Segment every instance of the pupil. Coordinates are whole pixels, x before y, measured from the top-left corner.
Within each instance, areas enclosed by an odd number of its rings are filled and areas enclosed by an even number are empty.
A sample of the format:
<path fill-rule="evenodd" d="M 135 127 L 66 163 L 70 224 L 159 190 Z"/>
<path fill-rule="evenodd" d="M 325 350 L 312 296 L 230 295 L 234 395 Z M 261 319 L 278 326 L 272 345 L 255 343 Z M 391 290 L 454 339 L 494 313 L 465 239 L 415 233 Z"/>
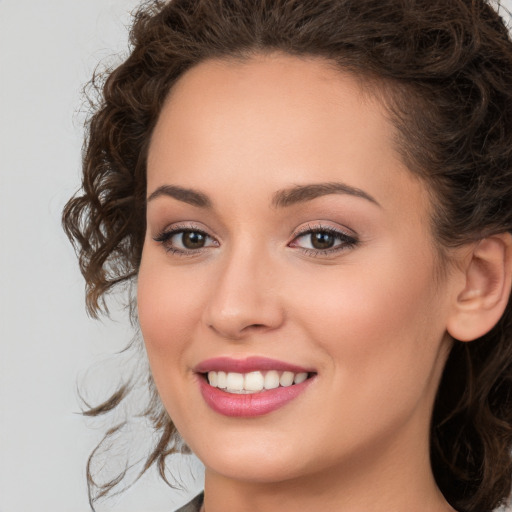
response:
<path fill-rule="evenodd" d="M 201 233 L 190 231 L 185 231 L 182 236 L 182 241 L 184 246 L 189 249 L 195 249 L 204 247 L 205 237 Z"/>
<path fill-rule="evenodd" d="M 334 243 L 334 237 L 332 234 L 324 232 L 318 232 L 313 234 L 312 235 L 312 244 L 314 248 L 319 249 L 324 249 L 331 248 Z"/>

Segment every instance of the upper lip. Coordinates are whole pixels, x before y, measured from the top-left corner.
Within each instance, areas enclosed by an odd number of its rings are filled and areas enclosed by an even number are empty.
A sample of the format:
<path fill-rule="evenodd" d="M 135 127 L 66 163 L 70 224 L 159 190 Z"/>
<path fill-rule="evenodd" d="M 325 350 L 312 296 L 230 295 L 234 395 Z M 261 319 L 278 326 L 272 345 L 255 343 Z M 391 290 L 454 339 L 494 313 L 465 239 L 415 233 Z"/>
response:
<path fill-rule="evenodd" d="M 243 359 L 236 359 L 227 357 L 218 357 L 205 360 L 199 363 L 193 370 L 198 373 L 207 373 L 210 371 L 218 371 L 244 373 L 255 371 L 265 371 L 269 370 L 284 371 L 289 371 L 295 373 L 312 373 L 314 370 L 286 362 L 264 357 L 254 356 Z"/>

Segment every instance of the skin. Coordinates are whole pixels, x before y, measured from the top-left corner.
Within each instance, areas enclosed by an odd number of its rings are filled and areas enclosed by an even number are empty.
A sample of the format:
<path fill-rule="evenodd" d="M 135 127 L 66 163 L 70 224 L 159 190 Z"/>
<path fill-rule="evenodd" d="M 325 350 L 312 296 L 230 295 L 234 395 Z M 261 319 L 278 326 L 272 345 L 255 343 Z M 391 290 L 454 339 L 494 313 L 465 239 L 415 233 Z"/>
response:
<path fill-rule="evenodd" d="M 393 145 L 393 128 L 382 105 L 361 91 L 358 81 L 318 60 L 276 54 L 255 57 L 244 62 L 207 61 L 188 71 L 176 84 L 161 113 L 151 141 L 148 158 L 148 198 L 161 186 L 177 186 L 205 193 L 213 206 L 205 209 L 164 194 L 149 199 L 147 209 L 147 232 L 138 281 L 139 318 L 155 383 L 165 407 L 186 442 L 206 466 L 205 507 L 208 512 L 344 510 L 350 512 L 453 511 L 436 487 L 429 463 L 429 424 L 435 394 L 451 343 L 445 328 L 461 280 L 454 271 L 441 276 L 430 224 L 431 207 L 425 185 L 405 167 Z M 261 355 L 316 370 L 317 375 L 304 393 L 280 409 L 256 418 L 228 418 L 211 410 L 203 400 L 193 368 L 204 359 L 223 356 L 238 358 Z M 373 200 L 348 193 L 332 193 L 285 207 L 271 205 L 275 192 L 302 184 L 341 182 L 370 196 Z M 298 229 L 339 229 L 358 241 L 353 245 L 336 238 L 338 252 L 326 254 L 312 248 L 310 235 L 296 236 Z M 206 246 L 186 256 L 168 251 L 183 247 L 181 234 L 164 243 L 155 240 L 162 232 L 179 226 L 206 232 Z"/>

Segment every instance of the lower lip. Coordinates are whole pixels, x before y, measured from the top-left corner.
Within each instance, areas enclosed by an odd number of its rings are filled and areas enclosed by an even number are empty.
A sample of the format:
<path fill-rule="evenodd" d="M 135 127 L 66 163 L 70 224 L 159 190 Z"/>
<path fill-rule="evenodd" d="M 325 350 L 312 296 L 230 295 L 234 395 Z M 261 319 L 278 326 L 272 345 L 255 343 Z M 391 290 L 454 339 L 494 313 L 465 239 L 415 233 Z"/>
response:
<path fill-rule="evenodd" d="M 200 377 L 199 380 L 201 393 L 208 406 L 216 412 L 228 417 L 254 417 L 264 415 L 280 408 L 296 398 L 307 389 L 313 378 L 309 378 L 304 382 L 286 387 L 280 387 L 255 393 L 247 394 L 239 394 L 229 393 L 218 388 L 210 386 L 204 378 Z"/>

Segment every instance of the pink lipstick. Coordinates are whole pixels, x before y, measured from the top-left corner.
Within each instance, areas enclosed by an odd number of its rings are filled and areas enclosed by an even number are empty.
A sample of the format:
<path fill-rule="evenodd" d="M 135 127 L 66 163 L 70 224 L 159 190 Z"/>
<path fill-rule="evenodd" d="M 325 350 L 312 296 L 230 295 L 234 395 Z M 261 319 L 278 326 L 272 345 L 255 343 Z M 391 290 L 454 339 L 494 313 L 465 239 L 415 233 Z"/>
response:
<path fill-rule="evenodd" d="M 221 357 L 203 361 L 195 368 L 201 393 L 208 406 L 215 411 L 223 415 L 233 417 L 253 417 L 267 414 L 285 405 L 296 398 L 306 390 L 316 375 L 314 370 L 281 361 L 260 357 L 252 357 L 241 360 L 228 357 Z"/>

